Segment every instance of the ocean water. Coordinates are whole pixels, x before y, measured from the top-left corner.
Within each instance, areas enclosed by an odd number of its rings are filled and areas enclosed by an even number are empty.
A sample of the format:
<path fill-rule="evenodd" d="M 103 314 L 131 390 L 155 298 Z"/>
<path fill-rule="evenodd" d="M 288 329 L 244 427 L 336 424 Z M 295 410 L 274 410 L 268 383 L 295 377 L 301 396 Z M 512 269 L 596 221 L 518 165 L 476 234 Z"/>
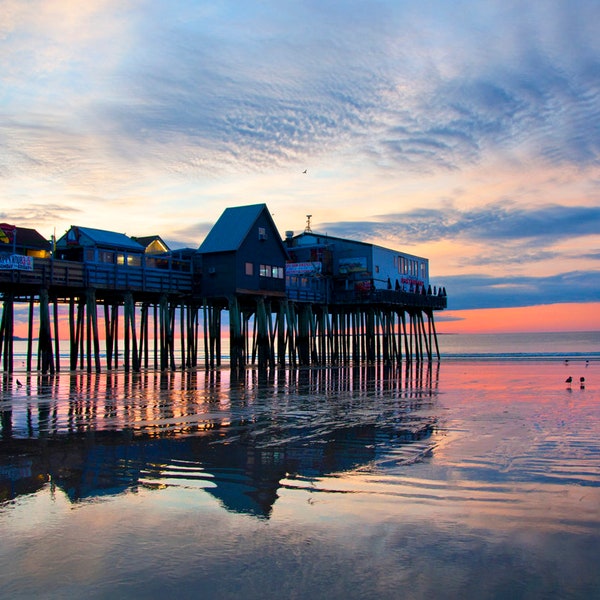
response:
<path fill-rule="evenodd" d="M 481 360 L 488 359 L 537 359 L 542 358 L 551 359 L 600 359 L 600 332 L 534 332 L 530 333 L 472 334 L 443 334 L 438 337 L 441 358 L 455 358 L 459 359 L 472 358 Z"/>
<path fill-rule="evenodd" d="M 262 374 L 251 368 L 237 378 L 226 368 L 211 371 L 126 373 L 61 373 L 53 377 L 21 374 L 4 377 L 0 393 L 0 581 L 6 598 L 315 598 L 600 598 L 600 369 L 598 333 L 514 338 L 481 339 L 468 345 L 464 336 L 440 336 L 444 357 L 441 362 L 275 370 Z"/>

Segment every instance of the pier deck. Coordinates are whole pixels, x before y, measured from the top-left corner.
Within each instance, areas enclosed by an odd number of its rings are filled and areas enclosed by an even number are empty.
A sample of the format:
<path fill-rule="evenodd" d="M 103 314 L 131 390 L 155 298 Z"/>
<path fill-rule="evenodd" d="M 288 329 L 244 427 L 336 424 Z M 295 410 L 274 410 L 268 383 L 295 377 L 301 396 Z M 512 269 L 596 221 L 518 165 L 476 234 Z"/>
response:
<path fill-rule="evenodd" d="M 447 296 L 419 294 L 393 290 L 380 290 L 337 292 L 325 303 L 291 289 L 289 294 L 238 291 L 232 296 L 217 298 L 203 296 L 200 273 L 195 273 L 192 260 L 163 258 L 157 268 L 155 259 L 144 257 L 140 265 L 90 263 L 35 257 L 32 270 L 0 269 L 0 298 L 2 302 L 2 319 L 0 325 L 0 358 L 3 372 L 13 372 L 13 342 L 16 311 L 27 311 L 28 331 L 27 371 L 34 370 L 33 357 L 38 356 L 37 370 L 43 373 L 53 373 L 61 368 L 57 341 L 67 331 L 70 344 L 70 369 L 101 370 L 101 353 L 107 369 L 118 368 L 117 356 L 121 356 L 125 370 L 191 368 L 197 367 L 202 339 L 205 366 L 209 368 L 221 365 L 222 334 L 229 338 L 231 365 L 237 369 L 258 361 L 259 368 L 286 364 L 303 365 L 356 361 L 430 360 L 438 354 L 433 311 L 446 309 Z M 175 363 L 175 344 L 181 344 L 181 365 Z M 228 313 L 229 335 L 222 321 L 222 312 Z M 99 327 L 98 310 L 103 309 L 104 330 Z M 107 348 L 100 353 L 101 339 Z"/>

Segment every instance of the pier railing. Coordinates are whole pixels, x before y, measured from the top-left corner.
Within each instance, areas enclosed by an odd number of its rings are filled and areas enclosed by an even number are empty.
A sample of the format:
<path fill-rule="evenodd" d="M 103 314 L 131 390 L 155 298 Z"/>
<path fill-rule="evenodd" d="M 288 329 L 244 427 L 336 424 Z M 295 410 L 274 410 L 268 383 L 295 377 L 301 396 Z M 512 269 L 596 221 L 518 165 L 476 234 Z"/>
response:
<path fill-rule="evenodd" d="M 118 291 L 132 291 L 154 293 L 177 293 L 188 295 L 192 292 L 192 279 L 191 264 L 186 261 L 165 259 L 160 267 L 147 266 L 144 260 L 140 266 L 97 263 L 85 263 L 53 259 L 35 258 L 33 270 L 0 270 L 0 291 L 8 291 L 25 293 L 28 287 L 62 289 L 95 288 L 99 290 Z"/>
<path fill-rule="evenodd" d="M 397 290 L 376 290 L 359 291 L 355 290 L 334 292 L 331 302 L 333 304 L 355 304 L 359 305 L 364 304 L 391 305 L 402 307 L 429 308 L 435 310 L 441 310 L 447 307 L 447 296 L 416 293 Z"/>

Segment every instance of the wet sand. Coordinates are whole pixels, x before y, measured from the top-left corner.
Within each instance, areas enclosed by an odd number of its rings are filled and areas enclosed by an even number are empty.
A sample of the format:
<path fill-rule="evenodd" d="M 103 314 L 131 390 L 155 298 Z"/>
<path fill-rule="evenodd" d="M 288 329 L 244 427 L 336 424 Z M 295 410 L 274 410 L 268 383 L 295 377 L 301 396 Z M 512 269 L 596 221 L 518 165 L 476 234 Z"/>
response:
<path fill-rule="evenodd" d="M 6 597 L 151 598 L 174 594 L 188 598 L 244 598 L 549 598 L 593 598 L 600 589 L 600 424 L 599 363 L 579 361 L 456 361 L 407 370 L 327 369 L 276 373 L 266 380 L 251 371 L 239 382 L 227 372 L 133 377 L 124 374 L 68 377 L 43 383 L 31 378 L 21 389 L 5 385 L 1 399 L 0 481 L 2 486 L 0 572 Z"/>

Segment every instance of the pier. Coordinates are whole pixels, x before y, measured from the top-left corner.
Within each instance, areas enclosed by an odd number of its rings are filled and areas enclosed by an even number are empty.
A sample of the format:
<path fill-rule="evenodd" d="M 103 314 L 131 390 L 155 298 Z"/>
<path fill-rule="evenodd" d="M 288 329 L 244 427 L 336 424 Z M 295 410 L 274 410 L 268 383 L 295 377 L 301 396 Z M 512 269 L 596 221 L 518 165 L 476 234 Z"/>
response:
<path fill-rule="evenodd" d="M 230 363 L 235 368 L 256 363 L 259 367 L 320 365 L 367 361 L 392 363 L 403 360 L 429 360 L 440 358 L 433 312 L 445 307 L 445 298 L 381 290 L 366 294 L 347 294 L 331 304 L 243 294 L 219 301 L 197 298 L 193 290 L 192 262 L 188 263 L 189 271 L 127 267 L 98 270 L 95 266 L 51 259 L 38 259 L 33 271 L 0 271 L 0 297 L 2 301 L 2 316 L 0 324 L 0 351 L 3 372 L 14 371 L 13 348 L 15 308 L 26 308 L 28 315 L 26 370 L 53 373 L 67 366 L 60 363 L 59 342 L 66 329 L 70 348 L 69 370 L 84 369 L 90 372 L 122 367 L 126 370 L 195 368 L 203 355 L 206 368 L 221 366 L 224 337 L 228 334 Z M 180 357 L 179 365 L 175 360 L 176 348 Z"/>
<path fill-rule="evenodd" d="M 60 243 L 50 252 L 31 254 L 6 253 L 0 273 L 0 360 L 4 374 L 14 372 L 15 318 L 27 314 L 27 349 L 24 369 L 50 375 L 61 370 L 97 372 L 122 368 L 127 371 L 219 368 L 227 355 L 233 370 L 255 365 L 260 369 L 289 366 L 371 363 L 394 364 L 403 361 L 431 361 L 440 357 L 433 312 L 447 308 L 446 290 L 432 291 L 426 281 L 417 279 L 419 264 L 400 263 L 394 254 L 395 268 L 412 269 L 416 277 L 392 285 L 390 277 L 376 281 L 367 260 L 352 258 L 368 276 L 360 280 L 348 267 L 348 259 L 338 261 L 341 267 L 335 271 L 331 239 L 303 248 L 321 261 L 298 259 L 303 247 L 283 243 L 264 204 L 227 211 L 197 251 L 148 253 L 143 248 L 120 239 L 111 251 L 106 245 L 87 246 L 83 236 L 93 237 L 95 230 L 80 230 L 75 244 L 69 231 L 62 252 Z M 239 240 L 231 242 L 231 215 L 238 224 L 243 216 L 251 224 L 240 228 Z M 69 341 L 69 365 L 61 364 L 60 341 Z M 227 226 L 232 247 L 224 248 L 218 227 Z M 248 248 L 248 239 L 256 240 L 256 249 Z M 301 272 L 308 263 L 313 275 Z"/>

